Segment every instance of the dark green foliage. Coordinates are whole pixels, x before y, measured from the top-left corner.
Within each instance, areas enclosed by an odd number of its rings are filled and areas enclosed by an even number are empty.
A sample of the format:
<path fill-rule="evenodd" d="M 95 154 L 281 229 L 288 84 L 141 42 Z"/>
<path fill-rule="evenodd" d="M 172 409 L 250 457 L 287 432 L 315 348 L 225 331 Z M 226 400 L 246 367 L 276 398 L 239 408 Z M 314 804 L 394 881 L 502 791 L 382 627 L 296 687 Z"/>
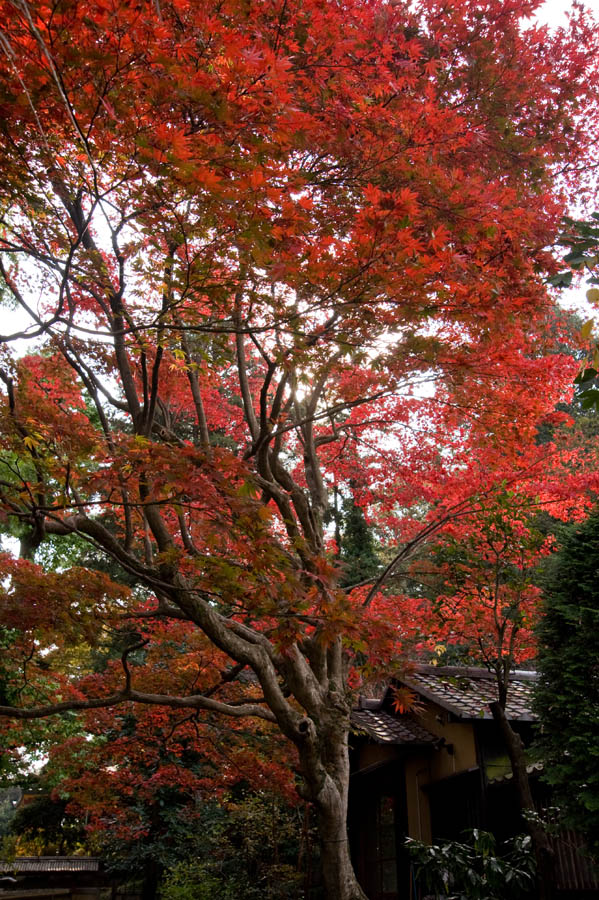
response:
<path fill-rule="evenodd" d="M 367 524 L 362 508 L 356 504 L 353 498 L 343 500 L 342 509 L 342 531 L 340 553 L 343 574 L 340 580 L 341 587 L 350 587 L 361 583 L 377 575 L 380 569 L 380 563 L 376 551 L 376 546 L 372 528 Z"/>
<path fill-rule="evenodd" d="M 598 386 L 599 382 L 597 369 L 593 367 L 587 367 L 580 372 L 576 377 L 574 382 L 576 386 L 575 403 L 579 405 L 583 411 L 599 411 L 599 391 Z"/>
<path fill-rule="evenodd" d="M 599 511 L 595 513 L 583 523 L 569 530 L 546 576 L 544 612 L 538 632 L 540 680 L 536 692 L 536 708 L 542 723 L 536 746 L 545 764 L 545 778 L 554 788 L 556 801 L 562 809 L 565 823 L 582 831 L 595 854 L 599 851 Z"/>
<path fill-rule="evenodd" d="M 0 841 L 9 833 L 13 822 L 17 812 L 17 806 L 22 797 L 22 790 L 16 786 L 12 786 L 4 789 L 0 789 Z"/>
<path fill-rule="evenodd" d="M 10 826 L 10 834 L 25 840 L 28 849 L 41 855 L 70 854 L 77 852 L 84 845 L 86 837 L 84 823 L 66 812 L 67 800 L 53 795 L 43 794 L 18 807 Z"/>
<path fill-rule="evenodd" d="M 534 885 L 534 858 L 530 836 L 519 836 L 499 846 L 490 833 L 474 829 L 467 844 L 453 841 L 431 846 L 408 838 L 406 845 L 414 866 L 416 880 L 423 892 L 445 900 L 520 900 L 532 898 Z"/>
<path fill-rule="evenodd" d="M 171 868 L 162 882 L 160 895 L 163 900 L 268 900 L 298 900 L 305 897 L 306 879 L 299 866 L 300 858 L 305 859 L 309 847 L 302 847 L 297 837 L 302 833 L 301 811 L 286 807 L 274 796 L 249 794 L 236 800 L 230 799 L 223 804 L 207 804 L 202 812 L 195 853 L 190 853 L 187 858 Z"/>

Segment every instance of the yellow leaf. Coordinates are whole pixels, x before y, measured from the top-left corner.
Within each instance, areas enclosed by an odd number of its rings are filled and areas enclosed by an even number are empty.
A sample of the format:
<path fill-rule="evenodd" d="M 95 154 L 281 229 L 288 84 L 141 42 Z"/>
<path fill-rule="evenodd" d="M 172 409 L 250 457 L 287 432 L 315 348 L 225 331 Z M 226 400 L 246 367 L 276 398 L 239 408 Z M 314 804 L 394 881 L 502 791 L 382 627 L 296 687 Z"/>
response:
<path fill-rule="evenodd" d="M 599 303 L 599 288 L 590 288 L 586 293 L 586 299 L 591 303 Z"/>
<path fill-rule="evenodd" d="M 594 324 L 594 319 L 590 319 L 585 322 L 581 329 L 581 336 L 583 340 L 587 340 L 590 336 L 592 332 Z"/>

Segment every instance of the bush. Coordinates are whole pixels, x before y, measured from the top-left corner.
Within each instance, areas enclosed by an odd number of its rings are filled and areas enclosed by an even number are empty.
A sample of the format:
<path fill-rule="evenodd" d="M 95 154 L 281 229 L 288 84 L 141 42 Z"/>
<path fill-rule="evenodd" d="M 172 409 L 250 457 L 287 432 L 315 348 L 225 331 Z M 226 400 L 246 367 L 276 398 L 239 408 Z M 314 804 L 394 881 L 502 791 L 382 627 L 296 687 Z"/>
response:
<path fill-rule="evenodd" d="M 195 848 L 190 854 L 191 858 L 170 867 L 160 886 L 161 900 L 296 900 L 303 896 L 304 876 L 300 864 L 301 849 L 299 840 L 302 830 L 300 811 L 284 805 L 274 796 L 249 794 L 235 799 L 229 797 L 220 804 L 207 807 L 201 821 Z"/>
<path fill-rule="evenodd" d="M 407 838 L 406 845 L 415 869 L 416 878 L 422 888 L 437 898 L 441 897 L 445 900 L 518 900 L 533 896 L 534 882 L 534 859 L 530 836 L 520 836 L 504 843 L 499 849 L 492 834 L 474 828 L 467 844 L 454 841 L 432 846 Z"/>
<path fill-rule="evenodd" d="M 180 863 L 171 869 L 162 883 L 160 893 L 161 900 L 215 900 L 222 896 L 217 878 L 210 874 L 206 864 L 196 861 Z"/>
<path fill-rule="evenodd" d="M 161 900 L 267 900 L 284 900 L 297 896 L 301 879 L 296 870 L 289 866 L 284 865 L 272 866 L 268 874 L 268 883 L 264 878 L 258 883 L 252 883 L 237 874 L 228 874 L 217 870 L 214 864 L 200 861 L 182 862 L 169 871 L 161 884 L 160 895 Z"/>

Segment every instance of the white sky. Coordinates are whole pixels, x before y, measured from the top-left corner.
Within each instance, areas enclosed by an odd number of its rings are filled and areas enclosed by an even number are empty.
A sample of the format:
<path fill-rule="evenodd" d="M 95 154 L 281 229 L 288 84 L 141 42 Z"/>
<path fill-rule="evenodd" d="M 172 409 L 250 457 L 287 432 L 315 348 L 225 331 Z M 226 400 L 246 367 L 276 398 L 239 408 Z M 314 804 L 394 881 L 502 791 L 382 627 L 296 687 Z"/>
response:
<path fill-rule="evenodd" d="M 560 25 L 566 23 L 566 11 L 571 8 L 571 4 L 570 0 L 546 0 L 537 13 L 537 17 L 541 22 L 553 25 Z M 587 0 L 584 4 L 587 8 L 593 11 L 599 21 L 599 0 Z"/>

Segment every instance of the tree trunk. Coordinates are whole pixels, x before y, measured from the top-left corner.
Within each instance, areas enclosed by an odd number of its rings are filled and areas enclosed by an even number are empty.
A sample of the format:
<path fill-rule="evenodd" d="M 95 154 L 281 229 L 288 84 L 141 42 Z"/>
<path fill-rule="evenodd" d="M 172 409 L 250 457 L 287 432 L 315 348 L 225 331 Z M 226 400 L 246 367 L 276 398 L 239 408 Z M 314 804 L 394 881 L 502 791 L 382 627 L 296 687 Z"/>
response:
<path fill-rule="evenodd" d="M 490 704 L 491 712 L 502 733 L 508 753 L 522 811 L 536 813 L 526 766 L 526 758 L 521 738 L 512 728 L 505 713 L 505 708 L 498 702 Z M 536 864 L 538 896 L 539 900 L 552 900 L 555 894 L 554 855 L 544 828 L 534 816 L 525 820 L 531 837 Z"/>
<path fill-rule="evenodd" d="M 299 748 L 302 772 L 305 784 L 304 795 L 312 801 L 316 811 L 323 880 L 326 900 L 367 900 L 367 896 L 358 883 L 350 857 L 347 827 L 349 780 L 348 734 L 349 728 L 349 710 L 341 715 L 328 709 L 325 715 L 327 722 L 321 720 L 318 734 L 312 721 L 305 733 L 305 740 Z"/>
<path fill-rule="evenodd" d="M 321 838 L 321 856 L 323 881 L 327 900 L 367 900 L 366 896 L 358 882 L 350 859 L 347 834 L 336 839 Z M 342 829 L 346 831 L 345 822 Z M 331 832 L 327 828 L 327 834 Z"/>
<path fill-rule="evenodd" d="M 158 889 L 158 884 L 161 878 L 163 871 L 162 867 L 152 855 L 145 858 L 144 866 L 142 888 L 141 896 L 143 900 L 156 900 Z"/>
<path fill-rule="evenodd" d="M 366 896 L 357 880 L 350 857 L 347 830 L 347 791 L 344 800 L 339 796 L 333 797 L 330 803 L 317 802 L 317 824 L 320 844 L 322 875 L 327 900 L 366 900 Z"/>

